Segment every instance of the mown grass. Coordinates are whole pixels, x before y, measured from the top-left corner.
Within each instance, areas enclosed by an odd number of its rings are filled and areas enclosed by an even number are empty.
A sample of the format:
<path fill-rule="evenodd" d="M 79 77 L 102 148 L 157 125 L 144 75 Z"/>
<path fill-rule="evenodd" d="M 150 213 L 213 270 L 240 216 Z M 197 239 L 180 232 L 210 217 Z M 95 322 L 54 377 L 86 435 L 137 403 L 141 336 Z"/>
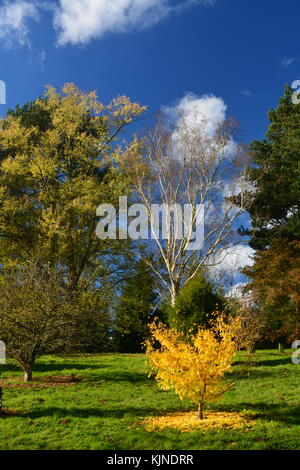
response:
<path fill-rule="evenodd" d="M 160 432 L 146 432 L 139 424 L 145 417 L 183 410 L 189 411 L 195 408 L 188 401 L 180 401 L 173 392 L 160 391 L 153 379 L 148 379 L 146 361 L 144 355 L 94 355 L 44 356 L 35 365 L 33 378 L 52 375 L 74 375 L 81 378 L 80 382 L 66 386 L 60 385 L 41 388 L 36 380 L 31 388 L 22 388 L 21 384 L 13 388 L 4 388 L 4 403 L 6 408 L 18 410 L 21 414 L 0 419 L 0 450 L 35 449 L 55 450 L 64 449 L 148 450 L 261 449 L 300 449 L 300 366 L 292 365 L 290 352 L 280 354 L 275 351 L 257 351 L 257 363 L 249 373 L 241 378 L 234 388 L 227 392 L 222 401 L 211 405 L 211 409 L 246 413 L 251 419 L 252 426 L 237 430 L 200 431 L 184 433 L 171 429 Z M 11 383 L 11 379 L 21 378 L 21 373 L 12 361 L 5 365 L 0 366 L 4 383 Z M 237 357 L 235 372 L 239 369 L 240 363 Z"/>

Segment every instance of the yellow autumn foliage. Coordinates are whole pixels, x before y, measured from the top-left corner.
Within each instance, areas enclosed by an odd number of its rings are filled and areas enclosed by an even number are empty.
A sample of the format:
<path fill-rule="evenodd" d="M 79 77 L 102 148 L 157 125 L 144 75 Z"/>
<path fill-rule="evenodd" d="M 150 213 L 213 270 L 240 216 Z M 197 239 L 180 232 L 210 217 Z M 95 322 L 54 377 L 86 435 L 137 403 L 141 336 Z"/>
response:
<path fill-rule="evenodd" d="M 126 170 L 118 163 L 123 153 L 130 156 L 132 144 L 135 158 L 137 139 L 123 139 L 122 133 L 130 123 L 137 119 L 145 112 L 146 108 L 124 96 L 114 98 L 110 104 L 106 105 L 99 101 L 95 92 L 84 92 L 72 83 L 66 83 L 61 92 L 48 85 L 44 96 L 8 112 L 0 121 L 1 158 L 0 167 L 0 249 L 2 265 L 12 266 L 20 260 L 35 259 L 37 252 L 42 263 L 65 266 L 73 290 L 88 272 L 89 279 L 92 269 L 94 278 L 93 282 L 101 276 L 107 277 L 104 258 L 100 253 L 118 253 L 127 251 L 127 244 L 123 243 L 99 240 L 96 234 L 96 209 L 102 202 L 118 205 L 119 196 L 130 194 L 131 189 Z"/>
<path fill-rule="evenodd" d="M 184 432 L 188 432 L 200 430 L 203 431 L 214 429 L 218 430 L 225 429 L 237 429 L 248 428 L 251 426 L 251 422 L 247 417 L 240 414 L 239 413 L 215 411 L 210 411 L 206 413 L 205 420 L 199 420 L 194 412 L 183 412 L 171 413 L 165 416 L 147 417 L 141 424 L 147 432 L 160 431 L 171 428 Z"/>
<path fill-rule="evenodd" d="M 220 398 L 228 386 L 223 380 L 226 372 L 230 370 L 235 352 L 239 348 L 235 338 L 241 327 L 241 321 L 237 318 L 226 321 L 224 315 L 218 315 L 214 320 L 209 329 L 199 327 L 197 334 L 184 338 L 181 333 L 174 329 L 170 329 L 161 323 L 154 322 L 150 325 L 151 339 L 146 342 L 146 353 L 151 363 L 159 387 L 165 390 L 173 389 L 181 399 L 187 398 L 198 405 L 199 418 L 203 419 L 203 410 L 206 403 Z M 161 344 L 159 348 L 155 348 L 157 342 Z"/>

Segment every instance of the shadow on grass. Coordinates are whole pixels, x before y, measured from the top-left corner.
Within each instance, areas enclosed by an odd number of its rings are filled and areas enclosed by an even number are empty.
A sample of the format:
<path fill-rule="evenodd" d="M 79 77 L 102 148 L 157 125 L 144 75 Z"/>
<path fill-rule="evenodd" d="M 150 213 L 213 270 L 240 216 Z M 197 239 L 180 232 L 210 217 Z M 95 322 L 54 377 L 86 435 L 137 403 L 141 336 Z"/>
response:
<path fill-rule="evenodd" d="M 154 377 L 152 377 L 148 378 L 146 373 L 136 372 L 129 372 L 125 371 L 121 372 L 114 372 L 116 371 L 109 372 L 107 371 L 103 373 L 102 372 L 95 376 L 93 377 L 96 379 L 113 382 L 118 382 L 143 383 L 141 382 L 148 383 L 155 381 Z"/>
<path fill-rule="evenodd" d="M 0 373 L 13 372 L 21 372 L 21 368 L 18 366 L 14 364 L 6 364 L 1 366 Z"/>
<path fill-rule="evenodd" d="M 275 359 L 263 360 L 259 360 L 255 363 L 254 368 L 259 367 L 276 367 L 282 365 L 293 365 L 291 359 L 291 355 L 287 357 L 279 358 Z M 242 365 L 246 362 L 242 361 L 235 361 L 233 365 L 236 366 Z"/>
<path fill-rule="evenodd" d="M 291 374 L 290 370 L 284 370 L 284 369 L 279 371 L 274 369 L 275 370 L 258 370 L 252 367 L 250 370 L 240 375 L 238 374 L 240 373 L 234 370 L 226 373 L 226 379 L 231 381 L 242 382 L 249 380 L 265 379 L 274 377 L 277 381 L 279 376 L 280 379 L 285 380 Z M 280 371 L 280 377 L 279 375 Z"/>
<path fill-rule="evenodd" d="M 87 364 L 73 363 L 68 362 L 60 364 L 54 363 L 36 363 L 34 366 L 34 372 L 50 372 L 54 371 L 77 370 L 81 370 L 79 371 L 86 370 L 94 370 L 103 369 L 108 367 L 108 365 L 98 364 L 93 365 Z"/>
<path fill-rule="evenodd" d="M 254 413 L 246 416 L 251 420 L 252 418 L 253 420 L 260 419 L 268 421 L 276 421 L 290 425 L 300 425 L 300 405 L 289 405 L 288 403 L 276 404 L 267 404 L 263 402 L 258 403 L 240 403 L 236 405 L 227 405 L 223 404 L 215 408 L 221 411 L 232 412 L 245 413 L 245 411 L 250 412 Z"/>
<path fill-rule="evenodd" d="M 151 407 L 125 407 L 124 408 L 112 409 L 103 409 L 94 407 L 90 408 L 66 408 L 52 407 L 41 409 L 36 409 L 26 413 L 22 413 L 21 417 L 26 418 L 35 419 L 47 417 L 51 417 L 59 419 L 66 418 L 76 418 L 87 419 L 91 417 L 108 418 L 113 418 L 118 419 L 130 416 L 135 417 L 158 416 L 180 411 L 178 407 L 169 408 L 164 410 L 158 410 Z M 300 425 L 300 405 L 288 406 L 273 404 L 258 403 L 254 404 L 245 403 L 241 403 L 237 405 L 224 405 L 214 408 L 215 410 L 229 412 L 245 413 L 245 409 L 253 414 L 247 414 L 247 419 L 255 421 L 259 419 L 270 422 L 275 421 L 289 425 Z M 190 411 L 189 407 L 186 411 Z"/>
<path fill-rule="evenodd" d="M 166 413 L 179 412 L 178 407 L 170 408 L 163 410 L 156 410 L 152 407 L 145 407 L 141 408 L 135 407 L 125 407 L 124 408 L 114 409 L 101 409 L 101 407 L 97 408 L 65 408 L 51 407 L 43 409 L 38 409 L 22 414 L 20 417 L 34 419 L 46 417 L 60 418 L 70 418 L 70 417 L 87 419 L 91 417 L 112 418 L 120 419 L 126 416 L 141 417 L 153 415 L 158 416 L 168 414 Z"/>
<path fill-rule="evenodd" d="M 99 373 L 95 373 L 95 371 L 82 375 L 77 376 L 72 374 L 70 377 L 74 376 L 73 383 L 69 383 L 69 385 L 85 386 L 88 384 L 95 386 L 104 382 L 117 383 L 139 384 L 143 383 L 146 385 L 154 385 L 155 379 L 152 375 L 149 379 L 146 373 L 138 372 L 130 372 L 126 371 L 120 372 L 114 371 L 102 371 L 100 366 L 99 368 Z M 33 388 L 40 385 L 42 386 L 46 386 L 47 382 L 46 378 L 49 378 L 48 382 L 56 382 L 57 387 L 65 385 L 65 374 L 45 375 L 38 375 L 37 372 L 48 372 L 53 371 L 58 372 L 57 368 L 52 369 L 47 367 L 48 368 L 34 368 L 33 373 L 33 381 L 24 383 L 22 379 L 22 373 L 18 376 L 9 377 L 9 376 L 0 377 L 0 381 L 2 381 L 5 388 L 5 383 L 14 385 L 14 388 Z M 60 372 L 67 371 L 70 375 L 70 370 L 61 368 Z M 75 368 L 69 368 L 71 369 L 82 370 L 79 368 Z M 19 373 L 21 369 L 17 369 Z"/>
<path fill-rule="evenodd" d="M 99 364 L 95 365 L 75 363 L 69 363 L 60 364 L 54 363 L 36 363 L 33 368 L 33 374 L 35 373 L 58 372 L 70 370 L 88 370 L 86 371 L 93 370 L 103 369 L 109 367 L 108 365 Z M 9 372 L 21 372 L 20 366 L 13 364 L 6 364 L 2 371 L 6 373 Z"/>

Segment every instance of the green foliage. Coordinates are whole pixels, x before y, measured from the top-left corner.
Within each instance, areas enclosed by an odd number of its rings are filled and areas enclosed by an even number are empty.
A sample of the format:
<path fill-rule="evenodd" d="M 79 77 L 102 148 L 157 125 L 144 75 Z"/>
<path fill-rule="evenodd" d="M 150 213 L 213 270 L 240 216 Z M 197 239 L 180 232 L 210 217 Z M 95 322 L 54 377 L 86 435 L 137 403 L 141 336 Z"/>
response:
<path fill-rule="evenodd" d="M 262 249 L 268 246 L 269 241 L 274 238 L 282 238 L 290 240 L 300 240 L 299 196 L 300 192 L 300 104 L 292 104 L 292 89 L 286 86 L 284 96 L 280 100 L 277 108 L 270 110 L 269 115 L 270 124 L 265 139 L 253 142 L 250 149 L 253 156 L 254 164 L 250 172 L 249 179 L 255 186 L 254 198 L 248 208 L 250 214 L 253 227 L 250 232 L 251 238 L 251 246 L 256 249 Z"/>
<path fill-rule="evenodd" d="M 131 277 L 126 280 L 123 286 L 121 294 L 116 303 L 115 336 L 116 349 L 121 352 L 140 352 L 142 348 L 141 344 L 145 341 L 149 334 L 148 324 L 151 320 L 151 316 L 157 304 L 158 296 L 155 290 L 155 283 L 153 273 L 141 259 L 136 266 L 135 271 Z"/>
<path fill-rule="evenodd" d="M 80 312 L 76 322 L 76 334 L 73 341 L 72 350 L 74 352 L 93 353 L 110 352 L 114 351 L 112 337 L 112 323 L 110 311 L 111 296 L 111 292 L 107 292 L 105 296 L 103 291 L 99 289 L 90 290 L 81 292 L 77 296 L 77 308 Z"/>
<path fill-rule="evenodd" d="M 191 330 L 195 333 L 198 326 L 202 326 L 207 327 L 212 318 L 212 314 L 217 310 L 222 309 L 223 302 L 221 296 L 215 293 L 210 283 L 206 280 L 202 273 L 198 274 L 182 288 L 176 298 L 174 306 L 168 304 L 166 308 L 170 325 L 180 331 L 186 334 Z"/>
<path fill-rule="evenodd" d="M 43 354 L 55 351 L 65 351 L 70 349 L 77 335 L 77 323 L 80 316 L 80 311 L 76 296 L 69 297 L 63 285 L 62 276 L 48 268 L 41 267 L 37 264 L 30 264 L 22 268 L 9 268 L 1 272 L 0 281 L 0 337 L 6 343 L 8 357 L 14 357 L 23 369 L 25 380 L 31 380 L 32 368 L 37 358 Z"/>
<path fill-rule="evenodd" d="M 250 236 L 250 246 L 258 251 L 254 260 L 254 266 L 243 270 L 251 279 L 249 287 L 253 295 L 253 300 L 264 315 L 265 329 L 265 339 L 277 339 L 284 341 L 297 337 L 299 330 L 299 272 L 300 206 L 300 105 L 292 102 L 293 90 L 287 85 L 284 94 L 275 110 L 270 110 L 269 115 L 270 124 L 266 134 L 266 138 L 261 141 L 254 141 L 250 147 L 253 158 L 253 166 L 249 174 L 249 181 L 253 185 L 254 191 L 249 199 L 251 202 L 248 208 L 251 219 L 252 228 L 244 232 Z"/>

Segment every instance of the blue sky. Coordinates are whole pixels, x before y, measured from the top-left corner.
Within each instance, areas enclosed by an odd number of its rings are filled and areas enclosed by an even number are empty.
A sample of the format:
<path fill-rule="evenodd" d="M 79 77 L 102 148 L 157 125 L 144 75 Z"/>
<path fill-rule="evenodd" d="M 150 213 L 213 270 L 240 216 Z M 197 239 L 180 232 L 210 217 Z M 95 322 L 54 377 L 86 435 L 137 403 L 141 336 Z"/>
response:
<path fill-rule="evenodd" d="M 222 99 L 227 107 L 227 115 L 238 118 L 246 142 L 263 136 L 267 126 L 267 110 L 276 104 L 285 84 L 300 78 L 300 30 L 299 26 L 300 4 L 298 0 L 187 0 L 92 0 L 6 1 L 0 0 L 0 78 L 7 83 L 7 106 L 0 106 L 1 115 L 17 103 L 21 104 L 42 94 L 44 85 L 50 83 L 58 87 L 71 80 L 84 90 L 96 89 L 101 99 L 106 102 L 116 95 L 125 94 L 138 101 L 149 106 L 149 115 L 164 106 L 172 106 L 188 92 L 198 96 L 212 94 Z"/>

